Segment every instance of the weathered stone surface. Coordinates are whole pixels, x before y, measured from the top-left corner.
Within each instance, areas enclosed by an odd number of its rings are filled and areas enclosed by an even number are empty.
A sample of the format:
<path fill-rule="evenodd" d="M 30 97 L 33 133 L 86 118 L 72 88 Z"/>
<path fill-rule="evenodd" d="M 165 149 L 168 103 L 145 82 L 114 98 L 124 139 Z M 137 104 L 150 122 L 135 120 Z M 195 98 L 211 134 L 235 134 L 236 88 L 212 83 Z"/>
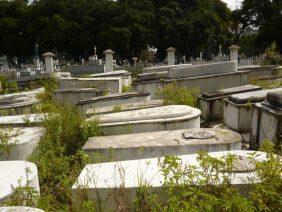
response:
<path fill-rule="evenodd" d="M 115 113 L 106 114 L 99 116 L 103 130 L 109 135 L 120 134 L 137 133 L 159 131 L 172 130 L 190 128 L 200 128 L 200 110 L 188 106 L 182 105 L 169 105 L 171 106 L 166 106 L 150 108 L 130 111 Z M 91 120 L 91 118 L 86 120 Z"/>
<path fill-rule="evenodd" d="M 18 113 L 16 114 L 21 114 L 25 112 L 24 109 L 25 108 L 29 108 L 29 112 L 32 108 L 32 105 L 34 105 L 40 102 L 36 97 L 37 94 L 44 92 L 44 88 L 40 88 L 32 91 L 16 93 L 12 94 L 0 95 L 0 114 L 1 112 L 1 111 L 6 110 L 14 109 L 14 112 Z"/>
<path fill-rule="evenodd" d="M 266 99 L 268 93 L 273 92 L 282 91 L 282 88 L 274 88 L 276 89 L 271 89 L 256 91 L 239 94 L 230 95 L 229 100 L 237 104 L 241 104 L 257 102 L 264 101 L 262 100 Z"/>
<path fill-rule="evenodd" d="M 36 208 L 27 207 L 23 206 L 12 206 L 8 207 L 0 207 L 0 212 L 44 212 L 43 210 Z"/>
<path fill-rule="evenodd" d="M 26 127 L 32 125 L 32 126 L 36 125 L 36 126 L 41 124 L 43 120 L 43 118 L 48 114 L 44 114 L 40 113 L 41 114 L 30 114 L 22 115 L 4 116 L 0 116 L 0 125 L 8 126 L 21 127 Z"/>
<path fill-rule="evenodd" d="M 267 95 L 267 99 L 269 102 L 271 104 L 276 107 L 281 107 L 282 109 L 282 90 L 274 92 L 269 92 Z"/>
<path fill-rule="evenodd" d="M 171 68 L 173 69 L 168 70 L 168 77 L 172 79 L 183 78 L 198 76 L 209 75 L 226 73 L 235 72 L 237 71 L 237 65 L 236 61 L 230 61 L 228 62 L 223 62 L 210 64 L 198 65 L 193 66 L 189 67 Z"/>
<path fill-rule="evenodd" d="M 161 165 L 164 158 L 152 158 L 148 159 L 125 161 L 121 161 L 108 163 L 90 164 L 85 167 L 78 178 L 77 182 L 73 186 L 72 188 L 74 196 L 77 197 L 80 188 L 84 188 L 88 195 L 89 199 L 96 201 L 99 199 L 106 211 L 110 211 L 115 209 L 117 205 L 116 200 L 122 198 L 129 202 L 129 206 L 133 207 L 133 201 L 137 194 L 137 189 L 143 185 L 148 185 L 148 190 L 157 193 L 161 198 L 163 193 L 162 186 L 164 182 L 164 177 L 161 171 Z M 266 160 L 266 154 L 262 152 L 243 151 L 239 150 L 240 151 L 224 151 L 209 153 L 210 156 L 219 159 L 230 154 L 242 159 L 234 167 L 233 175 L 229 175 L 232 185 L 238 188 L 243 193 L 249 191 L 249 185 L 260 181 L 254 171 L 253 164 L 245 158 L 253 157 L 255 161 L 262 161 Z M 182 161 L 181 166 L 184 167 L 188 165 L 196 166 L 196 169 L 200 170 L 200 165 L 197 159 L 198 154 L 193 154 L 191 155 L 184 155 L 178 156 Z M 222 180 L 224 175 L 229 173 L 222 172 Z M 126 191 L 126 196 L 123 196 L 124 192 L 121 191 Z M 255 180 L 252 183 L 250 178 Z M 251 154 L 256 153 L 256 157 Z"/>
<path fill-rule="evenodd" d="M 9 139 L 7 145 L 9 148 L 9 152 L 1 152 L 0 150 L 0 161 L 7 160 L 26 160 L 31 154 L 35 148 L 39 141 L 42 136 L 43 136 L 44 132 L 43 128 L 35 127 L 28 127 L 24 128 L 20 128 L 4 129 L 0 129 L 0 133 L 4 135 L 8 136 Z"/>
<path fill-rule="evenodd" d="M 152 67 L 144 68 L 143 71 L 145 73 L 149 73 L 162 72 L 166 72 L 172 68 L 188 67 L 192 66 L 192 64 L 181 64 L 177 65 L 170 65 L 162 66 Z"/>
<path fill-rule="evenodd" d="M 162 157 L 168 155 L 180 155 L 197 153 L 199 150 L 211 152 L 229 150 L 241 150 L 241 135 L 229 130 L 219 129 L 182 129 L 184 130 L 167 131 L 144 133 L 124 135 L 97 137 L 89 138 L 83 148 L 84 151 L 90 156 L 99 156 L 103 161 L 109 161 L 130 160 L 147 158 L 158 157 Z"/>
<path fill-rule="evenodd" d="M 90 108 L 86 110 L 86 117 L 90 117 L 96 114 L 105 114 L 114 112 L 119 112 L 135 110 L 141 109 L 150 108 L 156 107 L 163 106 L 163 100 L 152 100 L 148 101 L 134 103 L 122 104 L 118 105 L 119 106 L 120 111 L 115 111 L 117 106 L 117 105 L 107 106 L 104 107 Z"/>
<path fill-rule="evenodd" d="M 13 192 L 13 191 L 12 187 L 16 188 L 19 186 L 23 186 L 21 187 L 27 186 L 27 179 L 29 182 L 29 186 L 35 189 L 38 193 L 40 192 L 37 168 L 35 164 L 25 161 L 0 161 L 0 202 L 6 200 Z"/>
<path fill-rule="evenodd" d="M 85 111 L 90 108 L 96 107 L 100 107 L 113 106 L 123 104 L 140 102 L 149 101 L 150 99 L 150 93 L 146 91 L 136 91 L 132 92 L 128 92 L 117 94 L 112 94 L 104 96 L 101 96 L 89 99 L 85 99 L 80 101 L 76 104 L 82 111 Z"/>
<path fill-rule="evenodd" d="M 153 79 L 166 78 L 168 77 L 168 72 L 166 71 L 162 71 L 164 72 L 160 72 L 146 73 L 138 74 L 138 80 L 149 80 Z"/>

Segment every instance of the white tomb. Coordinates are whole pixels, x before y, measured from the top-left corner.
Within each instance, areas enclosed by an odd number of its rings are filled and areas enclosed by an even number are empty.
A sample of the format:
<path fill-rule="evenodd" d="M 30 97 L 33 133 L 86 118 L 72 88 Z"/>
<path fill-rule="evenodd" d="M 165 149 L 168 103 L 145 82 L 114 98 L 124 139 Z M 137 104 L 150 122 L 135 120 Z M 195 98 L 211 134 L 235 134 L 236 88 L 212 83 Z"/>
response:
<path fill-rule="evenodd" d="M 4 129 L 0 129 L 0 134 L 6 135 L 8 139 L 7 147 L 7 152 L 1 152 L 0 150 L 0 161 L 7 160 L 24 160 L 28 158 L 31 154 L 37 145 L 44 133 L 44 132 L 43 128 L 35 127 L 27 127 L 25 128 L 18 128 Z"/>
<path fill-rule="evenodd" d="M 87 192 L 88 199 L 96 201 L 106 211 L 114 211 L 117 205 L 117 201 L 122 198 L 128 202 L 133 207 L 133 201 L 136 196 L 137 190 L 141 185 L 147 185 L 148 189 L 159 195 L 163 194 L 162 186 L 164 182 L 164 177 L 161 171 L 161 165 L 164 158 L 149 158 L 151 159 L 134 160 L 113 162 L 107 163 L 91 164 L 87 164 L 72 187 L 74 197 L 79 201 L 78 197 L 81 188 L 82 189 Z M 219 159 L 228 155 L 229 153 L 235 156 L 239 159 L 234 165 L 234 171 L 231 176 L 231 184 L 243 192 L 249 189 L 249 185 L 259 181 L 256 176 L 254 165 L 249 158 L 253 157 L 255 161 L 262 161 L 266 159 L 266 154 L 261 152 L 245 151 L 240 150 L 238 151 L 224 151 L 209 153 L 210 156 Z M 181 165 L 183 168 L 187 165 L 192 165 L 196 167 L 196 169 L 200 170 L 200 165 L 197 159 L 198 154 L 194 154 L 190 155 L 184 155 L 178 156 L 182 161 Z M 250 178 L 256 179 L 251 184 Z M 227 174 L 231 174 L 222 172 L 222 177 Z M 124 192 L 127 193 L 125 197 L 123 196 Z M 256 156 L 252 155 L 257 152 Z"/>
<path fill-rule="evenodd" d="M 201 111 L 195 108 L 189 106 L 183 105 L 169 105 L 171 106 L 166 106 L 150 108 L 137 110 L 106 114 L 98 116 L 101 123 L 102 130 L 104 131 L 106 135 L 111 135 L 126 134 L 148 132 L 161 131 L 183 129 L 196 128 L 200 128 L 200 117 Z M 86 121 L 90 121 L 97 118 L 96 117 L 92 118 L 86 119 Z"/>
<path fill-rule="evenodd" d="M 0 212 L 44 212 L 43 210 L 36 208 L 21 206 L 10 206 L 8 207 L 0 207 Z"/>
<path fill-rule="evenodd" d="M 33 163 L 25 161 L 0 161 L 0 202 L 6 200 L 15 191 L 11 188 L 16 188 L 20 186 L 24 187 L 28 186 L 35 189 L 38 193 L 38 195 L 40 191 L 39 184 L 38 173 L 36 165 Z"/>
<path fill-rule="evenodd" d="M 28 114 L 22 115 L 4 116 L 0 116 L 0 125 L 5 126 L 22 127 L 26 127 L 31 125 L 34 126 L 41 125 L 42 122 L 44 118 L 48 114 L 39 113 L 37 114 Z"/>
<path fill-rule="evenodd" d="M 165 131 L 144 133 L 112 136 L 95 137 L 89 138 L 83 147 L 84 152 L 91 157 L 99 157 L 102 161 L 98 162 L 116 161 L 140 159 L 158 157 L 163 157 L 167 155 L 178 155 L 193 154 L 199 151 L 204 151 L 211 152 L 231 150 L 241 150 L 241 135 L 232 131 L 223 129 L 216 129 L 212 128 L 210 129 L 187 129 L 171 131 Z"/>

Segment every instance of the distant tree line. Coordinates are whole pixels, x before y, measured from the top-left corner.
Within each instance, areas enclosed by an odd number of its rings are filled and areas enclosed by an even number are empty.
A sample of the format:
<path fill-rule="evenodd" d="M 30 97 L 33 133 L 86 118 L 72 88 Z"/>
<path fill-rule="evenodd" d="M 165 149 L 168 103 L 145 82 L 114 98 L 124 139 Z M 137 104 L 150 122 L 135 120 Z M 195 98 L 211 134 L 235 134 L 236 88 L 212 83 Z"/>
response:
<path fill-rule="evenodd" d="M 194 56 L 204 50 L 204 55 L 210 55 L 217 52 L 220 44 L 225 48 L 234 43 L 242 44 L 246 50 L 259 46 L 263 49 L 275 40 L 281 50 L 282 45 L 281 20 L 281 0 L 244 0 L 242 9 L 231 12 L 224 3 L 219 0 L 121 0 L 114 1 L 108 0 L 43 0 L 35 1 L 29 6 L 27 0 L 0 0 L 0 55 L 6 55 L 10 57 L 16 56 L 20 58 L 24 58 L 33 54 L 33 47 L 35 43 L 39 44 L 41 53 L 47 51 L 51 51 L 66 58 L 73 58 L 77 59 L 91 55 L 95 44 L 101 55 L 103 50 L 110 48 L 114 50 L 118 56 L 138 57 L 148 45 L 158 48 L 157 56 L 163 58 L 167 47 L 172 46 L 176 48 L 179 53 L 189 56 Z M 246 35 L 246 28 L 255 27 L 260 32 L 255 35 Z"/>

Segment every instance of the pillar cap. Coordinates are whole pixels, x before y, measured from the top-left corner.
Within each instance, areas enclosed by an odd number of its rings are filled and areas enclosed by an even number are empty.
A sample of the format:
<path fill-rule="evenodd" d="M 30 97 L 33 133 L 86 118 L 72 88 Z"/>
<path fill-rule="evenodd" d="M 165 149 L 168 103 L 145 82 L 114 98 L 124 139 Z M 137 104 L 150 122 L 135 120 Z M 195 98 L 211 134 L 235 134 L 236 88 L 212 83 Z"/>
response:
<path fill-rule="evenodd" d="M 231 45 L 229 48 L 229 50 L 239 50 L 241 47 L 237 45 Z"/>
<path fill-rule="evenodd" d="M 41 56 L 46 57 L 54 57 L 56 55 L 50 52 L 47 52 L 45 53 Z"/>
<path fill-rule="evenodd" d="M 172 47 L 170 47 L 166 49 L 167 53 L 169 51 L 176 51 L 176 49 Z"/>
<path fill-rule="evenodd" d="M 107 54 L 111 53 L 114 54 L 115 52 L 110 49 L 106 50 L 102 53 Z"/>

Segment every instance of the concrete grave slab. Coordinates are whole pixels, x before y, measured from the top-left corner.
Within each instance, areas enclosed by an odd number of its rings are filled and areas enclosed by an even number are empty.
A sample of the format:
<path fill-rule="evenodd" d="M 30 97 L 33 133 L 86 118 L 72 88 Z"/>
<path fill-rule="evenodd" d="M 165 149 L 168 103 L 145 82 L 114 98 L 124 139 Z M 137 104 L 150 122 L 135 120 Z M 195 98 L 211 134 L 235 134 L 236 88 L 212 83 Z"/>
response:
<path fill-rule="evenodd" d="M 97 88 L 95 89 L 106 91 L 104 90 L 109 90 L 110 93 L 121 93 L 122 91 L 122 78 L 120 77 L 107 77 L 105 78 L 69 78 L 61 79 L 59 82 L 59 89 L 65 89 L 84 88 Z"/>
<path fill-rule="evenodd" d="M 115 112 L 121 112 L 135 110 L 149 108 L 158 107 L 163 106 L 163 100 L 152 100 L 148 101 L 140 102 L 124 104 L 116 105 L 101 107 L 94 108 L 90 108 L 86 110 L 86 117 L 90 117 L 99 114 L 105 114 Z"/>
<path fill-rule="evenodd" d="M 0 161 L 0 202 L 1 202 L 8 199 L 9 197 L 13 192 L 13 191 L 12 187 L 16 188 L 20 186 L 23 187 L 28 186 L 33 188 L 39 193 L 40 192 L 38 174 L 37 168 L 35 164 L 25 161 Z M 30 182 L 27 184 L 28 180 Z"/>
<path fill-rule="evenodd" d="M 145 73 L 151 73 L 162 72 L 166 72 L 171 69 L 174 68 L 186 67 L 190 67 L 193 65 L 191 64 L 181 64 L 177 65 L 173 65 L 157 66 L 149 67 L 142 69 L 142 72 Z"/>
<path fill-rule="evenodd" d="M 131 73 L 125 70 L 116 70 L 118 71 L 104 72 L 106 73 L 91 74 L 90 77 L 93 78 L 98 78 L 115 77 L 120 77 L 122 78 L 122 82 L 123 86 L 130 86 L 132 82 L 131 75 Z"/>
<path fill-rule="evenodd" d="M 274 88 L 276 89 L 272 89 L 256 91 L 239 94 L 232 95 L 227 99 L 224 100 L 224 112 L 223 110 L 224 121 L 225 125 L 233 130 L 244 133 L 245 132 L 250 132 L 251 121 L 252 117 L 253 110 L 252 105 L 253 103 L 260 102 L 266 99 L 267 93 L 277 91 L 282 91 L 282 88 Z"/>
<path fill-rule="evenodd" d="M 87 109 L 92 108 L 100 107 L 113 106 L 123 104 L 133 103 L 140 102 L 149 101 L 150 99 L 150 93 L 146 91 L 134 91 L 132 92 L 128 92 L 117 94 L 112 94 L 104 96 L 97 97 L 89 99 L 85 99 L 80 101 L 76 104 L 80 110 L 86 112 Z"/>
<path fill-rule="evenodd" d="M 106 211 L 114 211 L 118 204 L 116 200 L 122 199 L 128 202 L 131 210 L 134 210 L 133 205 L 133 201 L 137 194 L 138 188 L 143 185 L 148 185 L 149 191 L 153 192 L 162 197 L 163 191 L 162 186 L 164 182 L 164 177 L 161 171 L 161 165 L 164 158 L 151 158 L 149 159 L 122 161 L 108 163 L 90 164 L 86 165 L 72 188 L 73 195 L 75 199 L 78 199 L 78 195 L 81 188 L 83 188 L 87 193 L 88 198 L 96 202 Z M 209 153 L 210 156 L 218 159 L 225 157 L 229 154 L 236 156 L 239 160 L 234 165 L 234 170 L 232 173 L 231 182 L 233 186 L 237 188 L 242 192 L 246 192 L 251 184 L 250 177 L 255 179 L 254 183 L 259 181 L 255 172 L 254 165 L 248 157 L 253 157 L 255 161 L 261 161 L 266 160 L 266 154 L 261 152 L 245 151 L 240 150 L 238 151 L 224 151 Z M 183 168 L 188 165 L 196 166 L 196 169 L 201 170 L 200 164 L 197 160 L 197 154 L 193 154 L 191 155 L 183 155 L 177 156 L 181 159 Z M 226 174 L 229 174 L 223 172 L 222 177 Z M 125 196 L 120 193 L 126 193 L 126 196 Z M 257 153 L 255 157 L 253 153 Z"/>
<path fill-rule="evenodd" d="M 12 206 L 8 207 L 0 207 L 0 212 L 44 212 L 43 210 L 36 208 L 27 207 L 23 206 Z"/>
<path fill-rule="evenodd" d="M 142 159 L 146 158 L 161 157 L 168 155 L 181 155 L 197 153 L 199 151 L 203 151 L 212 152 L 230 150 L 241 150 L 241 135 L 230 130 L 218 129 L 211 129 L 187 129 L 171 131 L 165 131 L 144 133 L 124 135 L 111 136 L 97 137 L 89 138 L 85 145 L 84 144 L 83 149 L 90 157 L 95 157 L 97 156 L 103 160 L 98 162 L 118 161 Z"/>
<path fill-rule="evenodd" d="M 0 125 L 8 127 L 8 126 L 12 127 L 27 127 L 31 125 L 34 126 L 40 126 L 44 118 L 47 114 L 40 113 L 38 114 L 30 114 L 22 115 L 4 116 L 0 116 Z"/>
<path fill-rule="evenodd" d="M 237 70 L 237 62 L 235 61 L 227 61 L 229 62 L 224 62 L 209 64 L 198 65 L 185 67 L 173 68 L 169 70 L 168 71 L 168 77 L 172 79 L 184 78 L 189 77 L 218 74 L 234 72 L 238 71 Z"/>
<path fill-rule="evenodd" d="M 183 129 L 196 128 L 200 128 L 200 110 L 184 105 L 169 105 L 171 106 L 166 106 L 150 108 L 130 111 L 115 113 L 104 114 L 98 117 L 101 123 L 101 126 L 106 135 L 114 135 L 136 133 L 149 132 L 171 130 Z M 93 120 L 93 117 L 86 120 L 89 121 Z"/>
<path fill-rule="evenodd" d="M 44 88 L 41 88 L 30 91 L 17 93 L 2 95 L 0 95 L 0 114 L 2 115 L 6 115 L 19 114 L 28 113 L 32 112 L 33 108 L 33 106 L 39 103 L 41 101 L 35 97 L 39 94 L 44 92 Z"/>
<path fill-rule="evenodd" d="M 55 91 L 53 95 L 55 101 L 59 102 L 60 103 L 67 103 L 73 105 L 74 105 L 81 100 L 86 99 L 92 98 L 94 97 L 101 96 L 108 92 L 109 91 L 99 91 L 98 89 L 94 88 L 81 88 L 77 89 L 60 89 Z"/>
<path fill-rule="evenodd" d="M 201 113 L 202 111 L 201 118 L 207 121 L 216 120 L 222 120 L 223 118 L 223 99 L 229 97 L 230 95 L 247 92 L 261 90 L 263 89 L 259 86 L 251 85 L 242 85 L 244 86 L 240 86 L 231 88 L 222 89 L 215 92 L 204 93 L 199 97 L 198 97 Z"/>
<path fill-rule="evenodd" d="M 0 133 L 3 135 L 7 136 L 8 140 L 7 142 L 8 152 L 4 152 L 0 151 L 0 161 L 7 160 L 25 160 L 30 156 L 40 140 L 44 133 L 44 129 L 43 128 L 35 127 L 28 127 L 24 128 L 12 128 L 0 129 Z"/>

